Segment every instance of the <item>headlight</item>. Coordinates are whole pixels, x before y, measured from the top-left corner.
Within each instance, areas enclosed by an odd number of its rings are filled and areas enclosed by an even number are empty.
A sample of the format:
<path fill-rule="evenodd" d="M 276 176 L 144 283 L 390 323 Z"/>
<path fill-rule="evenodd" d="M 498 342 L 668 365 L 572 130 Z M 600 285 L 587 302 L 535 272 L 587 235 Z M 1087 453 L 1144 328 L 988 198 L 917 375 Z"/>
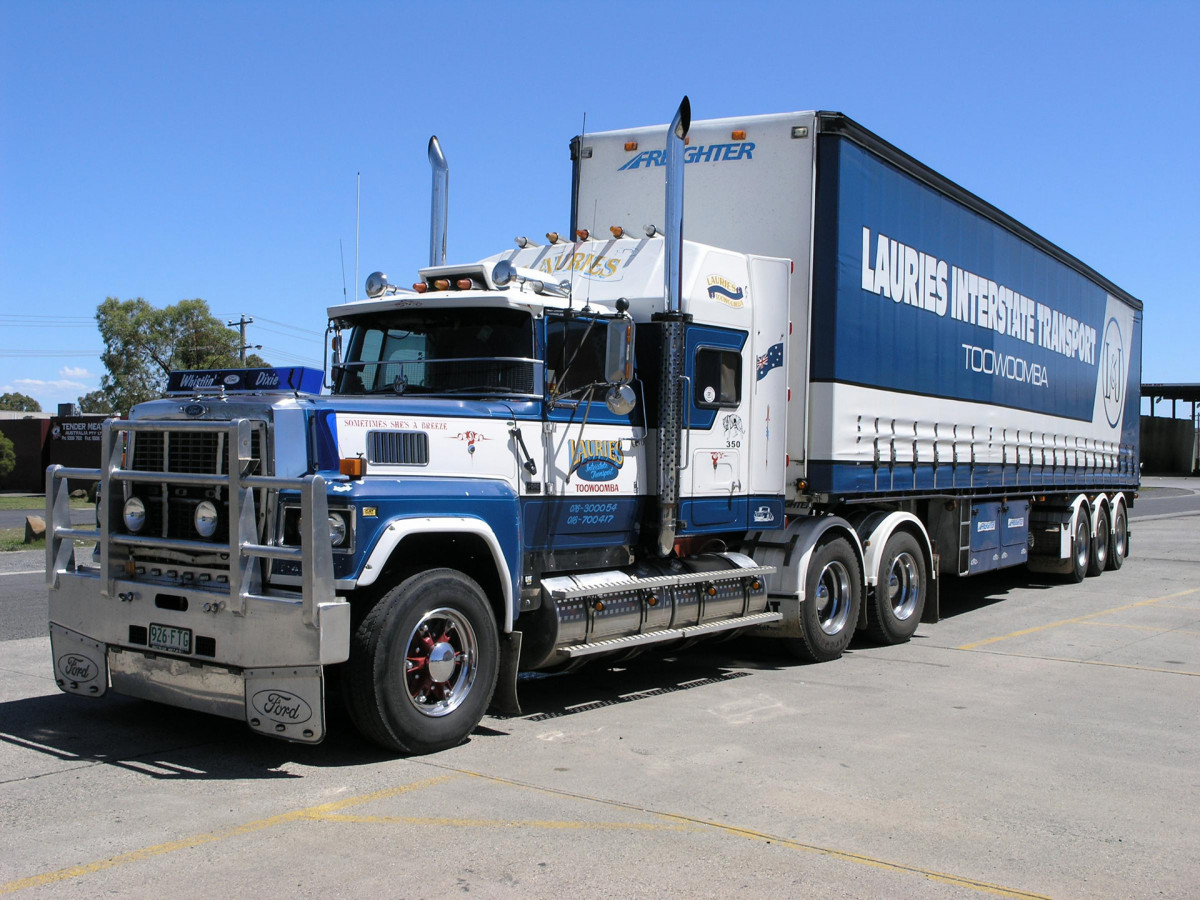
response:
<path fill-rule="evenodd" d="M 123 509 L 123 518 L 126 528 L 133 533 L 138 533 L 144 527 L 146 516 L 144 503 L 137 497 L 131 497 L 126 502 Z"/>
<path fill-rule="evenodd" d="M 342 545 L 346 541 L 347 527 L 346 520 L 341 514 L 335 513 L 330 513 L 328 519 L 331 544 L 334 548 Z"/>
<path fill-rule="evenodd" d="M 218 523 L 218 512 L 216 506 L 210 501 L 205 500 L 198 504 L 194 513 L 194 525 L 198 534 L 205 538 L 210 538 L 215 533 Z"/>

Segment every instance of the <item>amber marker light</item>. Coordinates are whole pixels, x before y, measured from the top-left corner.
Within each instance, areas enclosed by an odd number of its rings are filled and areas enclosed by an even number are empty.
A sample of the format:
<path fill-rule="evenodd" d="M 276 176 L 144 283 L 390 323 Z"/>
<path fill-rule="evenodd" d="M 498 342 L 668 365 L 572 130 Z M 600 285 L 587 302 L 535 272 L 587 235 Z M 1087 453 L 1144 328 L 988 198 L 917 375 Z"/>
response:
<path fill-rule="evenodd" d="M 342 458 L 339 462 L 339 473 L 350 478 L 361 478 L 365 476 L 366 470 L 366 460 L 362 457 L 356 457 L 352 458 Z"/>
<path fill-rule="evenodd" d="M 590 233 L 587 229 L 580 229 L 576 231 L 576 235 L 579 241 L 586 241 L 589 239 Z"/>
<path fill-rule="evenodd" d="M 623 237 L 625 233 L 621 226 L 610 226 L 609 230 L 613 237 L 619 239 Z"/>
<path fill-rule="evenodd" d="M 624 145 L 625 151 L 630 152 L 638 150 L 638 142 L 634 141 L 627 141 Z"/>
<path fill-rule="evenodd" d="M 412 286 L 413 291 L 420 294 L 425 294 L 428 290 L 428 284 L 422 281 L 423 282 L 415 282 Z"/>
<path fill-rule="evenodd" d="M 742 141 L 746 140 L 746 132 L 743 130 L 734 130 L 731 135 L 731 139 L 735 141 Z"/>
<path fill-rule="evenodd" d="M 434 290 L 439 291 L 448 291 L 450 288 L 450 283 L 449 279 L 436 279 L 433 283 Z"/>
<path fill-rule="evenodd" d="M 454 283 L 459 290 L 469 290 L 472 286 L 472 281 L 468 278 L 461 278 Z"/>

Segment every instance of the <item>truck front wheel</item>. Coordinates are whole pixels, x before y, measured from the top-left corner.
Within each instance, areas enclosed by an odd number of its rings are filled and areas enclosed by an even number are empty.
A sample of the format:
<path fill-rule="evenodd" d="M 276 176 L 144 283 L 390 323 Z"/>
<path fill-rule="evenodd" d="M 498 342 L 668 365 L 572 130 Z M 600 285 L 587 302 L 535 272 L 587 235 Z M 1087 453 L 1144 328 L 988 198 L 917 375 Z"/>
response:
<path fill-rule="evenodd" d="M 917 541 L 910 533 L 900 531 L 892 534 L 886 543 L 879 571 L 880 576 L 874 594 L 873 602 L 868 606 L 868 630 L 873 639 L 887 644 L 905 643 L 915 632 L 921 618 L 926 597 L 927 575 L 924 555 Z"/>
<path fill-rule="evenodd" d="M 435 752 L 460 744 L 478 724 L 489 704 L 497 679 L 499 651 L 497 627 L 484 592 L 474 580 L 453 569 L 434 569 L 410 577 L 384 595 L 367 614 L 352 637 L 348 674 L 348 706 L 356 725 L 367 738 L 389 749 L 418 754 Z"/>
<path fill-rule="evenodd" d="M 852 639 L 857 623 L 862 594 L 862 578 L 857 556 L 845 538 L 835 538 L 817 546 L 810 559 L 807 572 L 805 598 L 800 610 L 801 637 L 784 639 L 786 646 L 793 655 L 806 661 L 823 662 L 839 658 Z"/>

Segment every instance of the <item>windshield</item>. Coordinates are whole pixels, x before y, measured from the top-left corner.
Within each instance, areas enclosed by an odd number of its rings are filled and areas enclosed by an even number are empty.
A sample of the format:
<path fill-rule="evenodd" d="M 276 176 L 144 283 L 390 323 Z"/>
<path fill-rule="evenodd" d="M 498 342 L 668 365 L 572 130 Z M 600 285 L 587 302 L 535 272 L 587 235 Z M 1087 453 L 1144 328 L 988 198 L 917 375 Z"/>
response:
<path fill-rule="evenodd" d="M 371 393 L 540 395 L 539 364 L 533 358 L 533 325 L 530 313 L 507 309 L 460 308 L 403 310 L 372 316 L 369 321 L 355 324 L 336 390 L 337 394 L 362 394 Z"/>

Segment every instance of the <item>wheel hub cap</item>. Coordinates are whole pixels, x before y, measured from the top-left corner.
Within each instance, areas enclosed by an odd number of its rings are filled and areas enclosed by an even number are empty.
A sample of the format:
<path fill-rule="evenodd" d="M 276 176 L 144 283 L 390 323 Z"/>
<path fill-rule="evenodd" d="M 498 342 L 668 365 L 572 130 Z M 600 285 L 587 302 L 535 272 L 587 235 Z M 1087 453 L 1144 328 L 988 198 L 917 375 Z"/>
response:
<path fill-rule="evenodd" d="M 449 680 L 453 674 L 456 666 L 455 649 L 449 642 L 439 642 L 431 649 L 428 659 L 428 669 L 431 680 L 443 683 Z"/>

